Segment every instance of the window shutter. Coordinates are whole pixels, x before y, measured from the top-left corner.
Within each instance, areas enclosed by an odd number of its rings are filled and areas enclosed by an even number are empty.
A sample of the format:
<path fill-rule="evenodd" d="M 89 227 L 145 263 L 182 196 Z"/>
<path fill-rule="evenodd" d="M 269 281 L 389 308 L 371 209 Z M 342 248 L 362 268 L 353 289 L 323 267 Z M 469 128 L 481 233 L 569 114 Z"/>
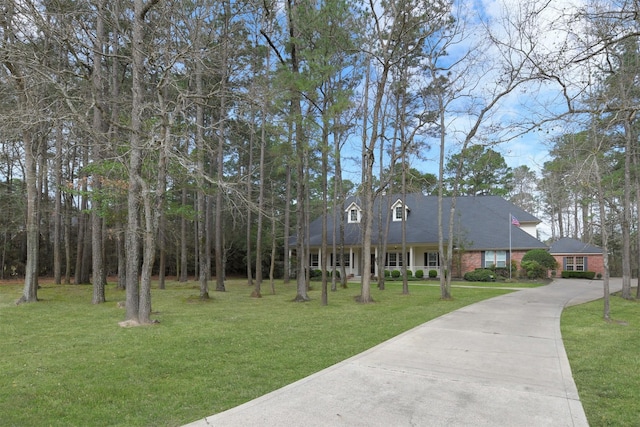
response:
<path fill-rule="evenodd" d="M 481 254 L 481 266 L 479 267 L 484 268 L 485 266 L 485 251 L 482 251 Z"/>
<path fill-rule="evenodd" d="M 583 264 L 584 266 L 584 271 L 588 271 L 588 264 L 587 266 L 588 257 L 586 256 L 585 255 Z"/>
<path fill-rule="evenodd" d="M 567 257 L 563 257 L 563 270 L 566 270 L 567 261 Z"/>

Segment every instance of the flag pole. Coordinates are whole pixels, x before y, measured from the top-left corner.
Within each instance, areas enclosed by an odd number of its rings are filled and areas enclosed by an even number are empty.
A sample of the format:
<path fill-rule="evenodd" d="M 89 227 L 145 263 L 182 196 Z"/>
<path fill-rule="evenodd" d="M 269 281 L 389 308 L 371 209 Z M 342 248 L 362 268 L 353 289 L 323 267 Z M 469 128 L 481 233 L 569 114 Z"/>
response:
<path fill-rule="evenodd" d="M 511 262 L 512 242 L 511 236 L 512 222 L 512 215 L 513 214 L 509 213 L 508 223 L 509 229 L 509 257 L 508 261 L 509 279 L 511 280 L 512 276 L 511 267 Z"/>

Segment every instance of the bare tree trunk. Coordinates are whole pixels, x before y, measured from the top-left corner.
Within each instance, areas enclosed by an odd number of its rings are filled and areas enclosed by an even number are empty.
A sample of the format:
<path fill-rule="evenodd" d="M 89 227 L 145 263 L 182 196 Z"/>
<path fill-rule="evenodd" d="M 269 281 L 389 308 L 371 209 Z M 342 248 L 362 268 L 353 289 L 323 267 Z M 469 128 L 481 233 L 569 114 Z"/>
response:
<path fill-rule="evenodd" d="M 284 253 L 283 266 L 284 270 L 283 275 L 283 280 L 284 284 L 288 284 L 290 281 L 291 264 L 290 249 L 290 244 L 289 240 L 290 236 L 291 218 L 291 168 L 287 167 L 286 170 L 285 202 L 284 211 L 283 238 Z M 291 146 L 291 130 L 289 133 L 289 146 Z"/>
<path fill-rule="evenodd" d="M 321 150 L 321 176 L 322 198 L 322 215 L 321 248 L 321 305 L 328 305 L 328 278 L 327 274 L 328 248 L 327 236 L 328 222 L 328 167 L 329 135 L 328 120 L 325 120 L 323 124 Z M 325 96 L 325 104 L 323 111 L 327 112 L 328 106 L 326 104 L 327 96 Z"/>
<path fill-rule="evenodd" d="M 252 214 L 251 209 L 248 208 L 246 220 L 246 264 L 247 283 L 249 287 L 254 285 L 253 281 L 252 250 Z M 248 203 L 251 203 L 253 198 L 252 196 L 253 188 L 252 190 L 253 172 L 253 147 L 254 133 L 252 130 L 250 138 L 249 136 L 248 156 L 246 191 L 246 195 Z M 255 296 L 259 297 L 259 287 L 257 292 Z M 260 177 L 261 183 L 262 186 L 262 177 Z M 257 215 L 261 215 L 259 211 Z M 255 122 L 255 116 L 254 119 L 254 124 Z M 262 127 L 264 130 L 264 125 Z"/>
<path fill-rule="evenodd" d="M 25 270 L 25 281 L 22 294 L 17 303 L 37 302 L 38 274 L 39 238 L 37 202 L 39 196 L 37 184 L 37 161 L 36 157 L 39 151 L 35 144 L 32 132 L 28 129 L 22 129 L 22 135 L 25 157 L 25 179 L 27 198 L 27 207 L 25 223 L 26 232 L 27 254 Z M 29 107 L 28 103 L 30 96 L 27 92 L 25 77 L 13 63 L 3 57 L 3 63 L 13 78 L 13 82 L 17 89 L 19 105 L 25 112 Z M 7 26 L 13 10 L 7 10 L 3 22 L 1 22 L 6 38 L 10 38 L 11 30 Z"/>
<path fill-rule="evenodd" d="M 635 143 L 634 148 L 633 163 L 635 172 L 634 176 L 635 186 L 636 191 L 635 204 L 636 215 L 640 216 L 640 163 L 639 159 L 640 155 L 640 147 Z M 636 229 L 636 266 L 637 270 L 636 285 L 636 299 L 640 299 L 640 232 Z"/>
<path fill-rule="evenodd" d="M 54 284 L 62 284 L 62 252 L 61 241 L 63 228 L 62 217 L 63 213 L 62 206 L 62 186 L 63 182 L 62 173 L 63 141 L 64 139 L 62 127 L 61 122 L 56 129 L 56 145 L 55 168 L 54 223 L 53 251 L 54 259 Z"/>
<path fill-rule="evenodd" d="M 187 282 L 188 278 L 187 243 L 187 220 L 185 214 L 182 214 L 180 218 L 180 261 L 179 282 Z M 186 187 L 182 187 L 182 205 L 186 207 L 187 201 L 187 191 Z"/>
<path fill-rule="evenodd" d="M 277 247 L 277 224 L 276 219 L 275 196 L 275 190 L 272 184 L 271 193 L 271 237 L 272 241 L 271 252 L 271 256 L 269 274 L 271 290 L 272 294 L 275 295 L 275 276 L 274 272 L 276 263 Z"/>
<path fill-rule="evenodd" d="M 105 10 L 105 1 L 101 0 L 97 5 L 95 44 L 93 53 L 92 88 L 95 105 L 93 109 L 93 129 L 94 137 L 93 154 L 95 162 L 100 162 L 102 158 L 104 139 L 104 126 L 102 112 L 103 107 L 102 102 L 102 54 L 104 43 L 104 31 L 103 14 Z M 93 290 L 92 303 L 97 304 L 105 302 L 106 275 L 104 270 L 103 249 L 103 224 L 101 213 L 100 193 L 102 186 L 101 177 L 94 175 L 92 186 L 93 194 L 91 215 L 92 233 L 92 272 Z"/>
<path fill-rule="evenodd" d="M 633 149 L 632 146 L 632 136 L 631 125 L 627 119 L 624 123 L 625 133 L 624 173 L 623 208 L 623 218 L 621 226 L 622 230 L 622 289 L 621 296 L 625 299 L 631 299 L 631 237 L 630 233 L 631 225 L 631 158 Z"/>
<path fill-rule="evenodd" d="M 222 292 L 226 291 L 225 284 L 225 269 L 223 240 L 224 236 L 223 211 L 223 193 L 224 189 L 223 185 L 224 177 L 223 171 L 224 167 L 224 154 L 225 138 L 227 123 L 227 97 L 228 69 L 230 22 L 231 16 L 229 0 L 224 0 L 223 4 L 225 12 L 220 64 L 221 75 L 219 95 L 219 103 L 220 113 L 218 135 L 217 160 L 217 183 L 218 187 L 216 195 L 215 232 L 215 243 L 216 291 Z"/>
<path fill-rule="evenodd" d="M 601 241 L 603 252 L 603 267 L 604 271 L 603 280 L 603 299 L 604 303 L 603 308 L 603 316 L 604 320 L 608 321 L 611 319 L 610 314 L 610 293 L 609 284 L 610 280 L 609 261 L 608 253 L 609 249 L 607 228 L 605 225 L 605 220 L 607 216 L 605 205 L 605 196 L 602 184 L 602 175 L 599 167 L 598 158 L 593 163 L 596 177 L 598 194 L 598 201 L 600 220 Z"/>
<path fill-rule="evenodd" d="M 144 94 L 143 85 L 144 63 L 145 59 L 143 51 L 144 39 L 145 14 L 160 0 L 150 0 L 146 3 L 142 0 L 134 0 L 134 11 L 132 27 L 132 63 L 131 67 L 132 77 L 131 124 L 129 162 L 129 189 L 127 205 L 128 213 L 128 220 L 125 247 L 127 263 L 126 274 L 126 320 L 135 323 L 148 323 L 151 309 L 150 302 L 150 289 L 140 289 L 140 245 L 141 241 L 140 212 L 140 201 L 142 197 L 142 179 L 141 172 L 143 147 L 141 141 L 143 101 Z M 145 247 L 145 261 L 151 248 Z"/>
<path fill-rule="evenodd" d="M 267 101 L 265 97 L 262 103 L 262 111 L 260 147 L 259 162 L 259 170 L 260 182 L 258 198 L 258 213 L 257 224 L 256 247 L 256 279 L 255 288 L 252 296 L 257 297 L 261 297 L 261 288 L 263 272 L 262 269 L 262 235 L 263 231 L 265 186 L 266 177 L 265 170 L 265 157 L 267 141 L 266 129 L 267 111 Z M 267 68 L 269 64 L 269 58 L 267 55 Z M 274 273 L 270 270 L 270 277 Z M 273 270 L 273 262 L 272 267 Z"/>
<path fill-rule="evenodd" d="M 87 231 L 88 216 L 86 213 L 88 209 L 87 192 L 87 182 L 86 177 L 82 181 L 81 187 L 82 195 L 80 196 L 77 232 L 76 253 L 74 281 L 75 285 L 86 283 L 88 283 L 83 274 L 86 269 L 82 262 L 85 260 L 84 252 L 86 247 L 85 243 Z M 89 163 L 85 153 L 83 155 L 84 160 L 83 163 L 85 167 Z M 82 150 L 86 153 L 86 149 Z"/>
<path fill-rule="evenodd" d="M 205 154 L 204 127 L 204 108 L 205 96 L 204 98 L 202 60 L 196 60 L 196 95 L 197 99 L 196 112 L 196 131 L 197 173 L 196 177 L 197 187 L 197 247 L 199 263 L 199 282 L 200 290 L 199 299 L 204 300 L 209 299 L 208 282 L 208 274 L 209 266 L 207 263 L 207 229 L 206 225 L 208 221 L 206 214 L 206 205 L 205 182 L 204 178 L 206 173 L 204 160 Z M 197 40 L 197 45 L 201 43 L 198 35 Z M 201 51 L 198 45 L 198 51 Z"/>
<path fill-rule="evenodd" d="M 37 220 L 38 216 L 37 207 L 38 194 L 36 176 L 36 160 L 34 147 L 31 133 L 28 131 L 23 131 L 22 135 L 25 148 L 25 171 L 26 175 L 27 203 L 26 231 L 27 241 L 27 257 L 25 269 L 25 281 L 22 294 L 17 303 L 28 303 L 37 301 L 38 277 L 39 232 Z"/>

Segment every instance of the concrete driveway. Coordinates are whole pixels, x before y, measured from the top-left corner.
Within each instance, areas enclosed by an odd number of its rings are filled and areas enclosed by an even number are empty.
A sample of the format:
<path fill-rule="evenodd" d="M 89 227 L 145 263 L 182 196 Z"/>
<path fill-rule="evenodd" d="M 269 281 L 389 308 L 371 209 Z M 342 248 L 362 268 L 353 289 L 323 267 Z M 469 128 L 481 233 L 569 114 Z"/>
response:
<path fill-rule="evenodd" d="M 188 427 L 223 426 L 557 426 L 588 426 L 572 375 L 560 333 L 560 315 L 566 305 L 581 303 L 603 297 L 602 281 L 559 279 L 547 286 L 518 291 L 468 306 L 428 322 L 349 359 L 273 392 L 229 410 L 189 424 Z M 621 279 L 611 279 L 611 291 L 620 290 Z"/>

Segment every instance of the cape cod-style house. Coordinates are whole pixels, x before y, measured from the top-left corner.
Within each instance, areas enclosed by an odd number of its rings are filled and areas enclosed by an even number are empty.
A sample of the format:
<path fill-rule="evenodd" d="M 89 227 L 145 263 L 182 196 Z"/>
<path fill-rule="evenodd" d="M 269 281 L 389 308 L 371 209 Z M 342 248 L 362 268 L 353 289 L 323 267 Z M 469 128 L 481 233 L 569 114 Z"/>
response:
<path fill-rule="evenodd" d="M 506 267 L 513 258 L 520 266 L 520 260 L 527 251 L 540 248 L 547 249 L 546 245 L 536 238 L 536 228 L 541 220 L 499 196 L 460 196 L 455 199 L 454 218 L 454 232 L 452 236 L 448 236 L 448 224 L 452 198 L 443 198 L 443 233 L 445 247 L 452 244 L 454 255 L 453 276 L 460 277 L 466 272 L 482 267 Z M 373 227 L 372 246 L 376 249 L 372 256 L 372 275 L 377 274 L 379 262 L 384 262 L 384 270 L 400 270 L 405 258 L 407 263 L 407 269 L 414 273 L 422 269 L 426 277 L 430 269 L 443 273 L 438 250 L 438 196 L 426 196 L 422 194 L 409 194 L 403 199 L 401 195 L 379 196 L 368 214 L 373 215 Z M 342 210 L 328 217 L 328 271 L 339 269 L 342 259 L 348 276 L 362 276 L 362 225 L 364 205 L 358 197 L 351 197 L 345 203 Z M 318 218 L 309 225 L 309 268 L 321 269 L 322 218 Z M 406 221 L 406 257 L 402 257 L 402 222 Z M 344 226 L 344 238 L 341 242 L 339 230 L 341 221 Z M 334 227 L 337 249 L 334 254 Z M 344 258 L 340 257 L 342 243 Z"/>

